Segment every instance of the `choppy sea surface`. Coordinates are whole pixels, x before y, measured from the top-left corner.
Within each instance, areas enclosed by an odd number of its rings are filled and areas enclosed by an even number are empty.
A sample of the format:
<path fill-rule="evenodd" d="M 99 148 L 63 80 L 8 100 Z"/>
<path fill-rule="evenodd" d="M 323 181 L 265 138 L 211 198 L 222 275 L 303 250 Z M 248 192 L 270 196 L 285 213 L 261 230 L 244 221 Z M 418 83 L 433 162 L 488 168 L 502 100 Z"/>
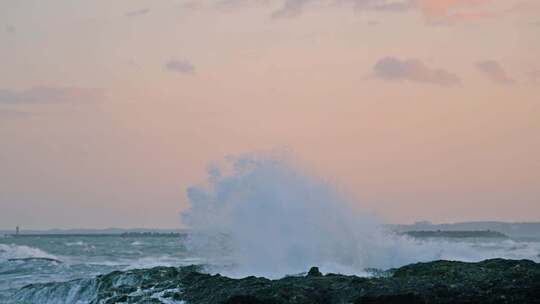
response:
<path fill-rule="evenodd" d="M 153 237 L 112 235 L 108 236 L 84 236 L 80 235 L 46 236 L 31 236 L 17 237 L 0 235 L 0 303 L 15 303 L 11 297 L 23 286 L 34 283 L 59 282 L 79 279 L 90 278 L 117 270 L 141 269 L 159 266 L 180 266 L 204 263 L 202 258 L 188 254 L 183 238 L 177 235 Z M 473 239 L 439 240 L 417 240 L 413 242 L 418 246 L 432 252 L 417 259 L 423 261 L 434 259 L 448 259 L 474 261 L 498 257 L 514 259 L 529 259 L 540 263 L 540 239 Z"/>
<path fill-rule="evenodd" d="M 99 236 L 82 236 L 50 236 L 22 237 L 0 236 L 0 303 L 11 303 L 10 296 L 20 288 L 32 283 L 56 282 L 82 278 L 89 278 L 116 270 L 125 270 L 137 268 L 149 268 L 157 266 L 180 266 L 201 263 L 197 259 L 187 255 L 181 238 L 177 236 L 143 237 Z"/>

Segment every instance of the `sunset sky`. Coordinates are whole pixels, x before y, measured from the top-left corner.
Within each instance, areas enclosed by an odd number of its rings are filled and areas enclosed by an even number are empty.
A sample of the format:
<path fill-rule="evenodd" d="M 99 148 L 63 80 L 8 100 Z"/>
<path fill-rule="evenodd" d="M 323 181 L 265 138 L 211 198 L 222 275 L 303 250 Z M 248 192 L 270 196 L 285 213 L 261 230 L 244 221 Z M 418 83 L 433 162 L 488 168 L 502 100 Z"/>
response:
<path fill-rule="evenodd" d="M 540 221 L 540 0 L 113 0 L 80 1 L 64 0 L 0 0 L 0 228 L 11 229 L 17 224 L 25 228 L 181 227 L 179 213 L 189 206 L 184 190 L 189 186 L 204 183 L 207 166 L 230 155 L 266 151 L 284 151 L 296 166 L 329 182 L 361 210 L 378 215 L 388 223 L 408 223 L 420 220 L 443 222 L 478 220 Z"/>

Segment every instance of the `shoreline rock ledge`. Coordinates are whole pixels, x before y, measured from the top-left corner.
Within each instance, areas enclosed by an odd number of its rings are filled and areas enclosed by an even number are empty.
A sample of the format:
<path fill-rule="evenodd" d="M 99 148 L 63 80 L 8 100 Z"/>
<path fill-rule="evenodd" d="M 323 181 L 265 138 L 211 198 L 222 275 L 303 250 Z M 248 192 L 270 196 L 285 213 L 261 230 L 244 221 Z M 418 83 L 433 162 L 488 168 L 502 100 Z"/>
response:
<path fill-rule="evenodd" d="M 69 282 L 34 284 L 23 287 L 15 296 L 15 303 L 83 303 L 95 304 L 134 303 L 239 304 L 350 304 L 435 303 L 540 303 L 540 264 L 527 260 L 492 259 L 474 263 L 447 261 L 439 261 L 413 264 L 383 272 L 380 276 L 369 278 L 336 274 L 321 274 L 317 267 L 313 267 L 306 276 L 291 276 L 276 280 L 250 276 L 242 279 L 232 279 L 218 274 L 214 275 L 202 273 L 200 266 L 174 267 L 159 267 L 141 270 L 119 271 L 89 279 L 74 280 Z"/>

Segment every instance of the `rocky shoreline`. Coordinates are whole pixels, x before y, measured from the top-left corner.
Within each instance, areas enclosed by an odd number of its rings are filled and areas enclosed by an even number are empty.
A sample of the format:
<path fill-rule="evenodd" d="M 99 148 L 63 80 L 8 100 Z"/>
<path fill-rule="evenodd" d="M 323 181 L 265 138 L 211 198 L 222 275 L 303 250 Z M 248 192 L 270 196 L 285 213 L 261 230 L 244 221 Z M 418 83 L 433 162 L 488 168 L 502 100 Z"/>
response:
<path fill-rule="evenodd" d="M 33 284 L 22 288 L 15 296 L 15 303 L 87 303 L 92 304 L 139 303 L 234 304 L 273 304 L 292 303 L 296 304 L 389 303 L 540 303 L 540 264 L 527 260 L 492 259 L 476 263 L 441 261 L 413 264 L 379 273 L 376 277 L 368 278 L 335 274 L 322 275 L 315 266 L 304 276 L 291 276 L 276 280 L 257 277 L 248 277 L 241 279 L 235 279 L 203 273 L 200 266 L 176 267 L 159 267 L 141 270 L 119 271 L 89 279 L 58 283 Z"/>

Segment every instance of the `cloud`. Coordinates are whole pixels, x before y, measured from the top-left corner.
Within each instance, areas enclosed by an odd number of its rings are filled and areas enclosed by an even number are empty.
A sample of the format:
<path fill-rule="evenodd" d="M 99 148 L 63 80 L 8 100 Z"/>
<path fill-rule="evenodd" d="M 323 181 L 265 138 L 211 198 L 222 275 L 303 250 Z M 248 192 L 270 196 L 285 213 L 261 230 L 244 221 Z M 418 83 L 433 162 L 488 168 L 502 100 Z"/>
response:
<path fill-rule="evenodd" d="M 194 66 L 190 63 L 186 61 L 180 60 L 176 60 L 172 59 L 174 60 L 169 60 L 165 65 L 165 69 L 174 72 L 186 74 L 192 74 L 196 72 L 195 66 Z"/>
<path fill-rule="evenodd" d="M 434 69 L 428 67 L 420 61 L 416 59 L 401 60 L 393 57 L 388 57 L 381 59 L 374 65 L 373 69 L 375 77 L 387 81 L 399 81 L 406 80 L 418 82 L 429 83 L 444 86 L 450 86 L 459 85 L 461 82 L 459 76 L 442 69 Z"/>
<path fill-rule="evenodd" d="M 206 3 L 205 3 L 202 1 L 186 1 L 188 2 L 184 2 L 180 5 L 182 9 L 191 10 L 198 10 L 202 9 L 206 7 Z M 216 4 L 217 7 L 220 7 L 220 3 Z"/>
<path fill-rule="evenodd" d="M 144 8 L 142 9 L 131 11 L 127 13 L 126 14 L 127 17 L 135 17 L 145 15 L 150 12 L 150 9 L 148 8 Z"/>
<path fill-rule="evenodd" d="M 0 104 L 31 104 L 54 103 L 81 103 L 95 101 L 102 97 L 102 91 L 97 89 L 82 88 L 76 87 L 64 87 L 44 86 L 42 87 L 35 87 L 24 90 L 18 90 L 0 89 Z"/>
<path fill-rule="evenodd" d="M 307 5 L 311 3 L 317 1 L 315 0 L 285 0 L 285 1 L 282 7 L 272 13 L 271 17 L 274 18 L 292 17 L 300 14 L 304 10 Z"/>
<path fill-rule="evenodd" d="M 333 0 L 329 1 L 315 0 L 285 0 L 282 6 L 277 10 L 273 12 L 271 16 L 275 18 L 292 17 L 301 14 L 309 5 L 314 4 L 346 5 L 351 6 L 358 10 L 373 10 L 378 11 L 399 12 L 408 10 L 413 7 L 412 0 Z"/>
<path fill-rule="evenodd" d="M 466 22 L 477 21 L 489 18 L 502 17 L 507 14 L 519 12 L 536 15 L 540 8 L 539 0 L 533 0 L 516 4 L 511 1 L 496 3 L 498 0 L 218 0 L 213 6 L 223 10 L 238 9 L 255 5 L 271 5 L 277 2 L 281 5 L 272 12 L 270 16 L 275 19 L 295 17 L 302 14 L 310 8 L 339 7 L 361 11 L 366 11 L 389 12 L 394 13 L 415 11 L 425 18 L 428 24 L 436 25 L 445 24 L 452 24 L 458 22 Z"/>
<path fill-rule="evenodd" d="M 414 5 L 423 13 L 430 22 L 437 23 L 443 23 L 455 21 L 468 21 L 480 19 L 491 16 L 491 14 L 484 10 L 484 6 L 493 0 L 410 0 L 414 1 Z"/>
<path fill-rule="evenodd" d="M 413 8 L 413 4 L 409 1 L 405 1 L 399 2 L 395 1 L 397 2 L 389 2 L 377 4 L 370 7 L 371 9 L 381 11 L 397 12 L 401 12 L 406 11 L 412 8 Z"/>
<path fill-rule="evenodd" d="M 476 64 L 477 69 L 481 72 L 490 80 L 498 84 L 510 84 L 514 82 L 514 81 L 506 72 L 498 62 L 491 60 L 481 61 Z"/>
<path fill-rule="evenodd" d="M 387 11 L 388 12 L 401 12 L 406 11 L 412 8 L 413 6 L 412 0 L 336 0 L 337 3 L 344 4 L 350 4 L 355 8 L 361 10 Z"/>
<path fill-rule="evenodd" d="M 221 9 L 234 9 L 252 5 L 260 5 L 269 4 L 271 0 L 221 0 L 217 2 L 216 6 Z"/>
<path fill-rule="evenodd" d="M 415 9 L 421 12 L 430 23 L 448 23 L 458 21 L 466 21 L 477 20 L 494 15 L 486 10 L 486 5 L 495 0 L 284 0 L 283 5 L 277 10 L 272 13 L 272 18 L 292 17 L 301 14 L 308 6 L 319 4 L 332 6 L 337 5 L 352 6 L 354 9 L 368 11 L 405 12 Z M 222 0 L 225 1 L 232 1 L 233 3 L 244 2 L 240 0 Z"/>

